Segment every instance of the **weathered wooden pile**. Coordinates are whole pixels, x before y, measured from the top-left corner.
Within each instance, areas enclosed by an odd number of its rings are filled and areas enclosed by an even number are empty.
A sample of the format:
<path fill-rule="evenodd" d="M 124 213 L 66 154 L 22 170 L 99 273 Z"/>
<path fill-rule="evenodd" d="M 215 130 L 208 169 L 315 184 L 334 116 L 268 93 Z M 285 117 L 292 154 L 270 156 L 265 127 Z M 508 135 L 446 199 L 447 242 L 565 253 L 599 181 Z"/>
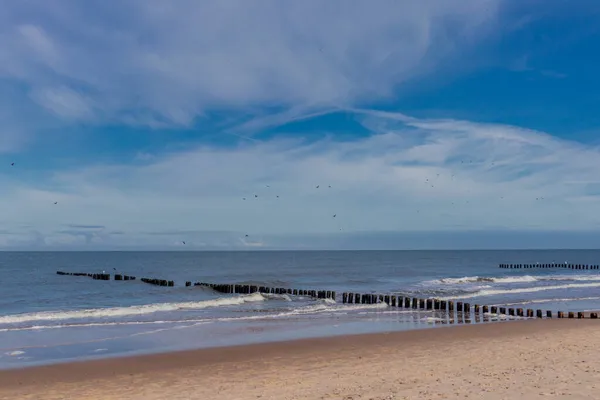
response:
<path fill-rule="evenodd" d="M 110 280 L 110 274 L 102 273 L 93 273 L 69 272 L 57 271 L 57 274 L 60 275 L 79 276 L 83 276 L 90 277 L 95 280 Z"/>
<path fill-rule="evenodd" d="M 90 277 L 95 280 L 110 280 L 112 275 L 105 273 L 93 273 L 71 272 L 58 271 L 56 272 L 58 275 L 77 276 L 83 276 Z M 114 274 L 114 280 L 135 280 L 136 278 L 135 276 L 131 276 L 119 274 Z"/>
<path fill-rule="evenodd" d="M 218 292 L 228 294 L 249 294 L 253 293 L 272 294 L 285 294 L 297 296 L 306 296 L 321 299 L 336 299 L 336 292 L 334 291 L 320 290 L 322 291 L 315 290 L 280 288 L 252 285 L 222 284 L 218 284 L 199 282 L 195 282 L 193 286 L 201 286 L 208 287 Z M 192 281 L 187 281 L 185 286 L 192 286 Z"/>
<path fill-rule="evenodd" d="M 173 287 L 175 282 L 171 280 L 171 281 L 163 279 L 149 278 L 141 278 L 140 280 L 145 283 L 151 284 L 153 285 L 160 286 Z"/>
<path fill-rule="evenodd" d="M 125 280 L 126 281 L 130 280 L 134 280 L 137 278 L 134 276 L 125 275 L 119 274 L 115 274 L 114 276 L 114 280 L 117 281 Z"/>
<path fill-rule="evenodd" d="M 342 294 L 342 303 L 347 304 L 371 304 L 386 303 L 388 306 L 407 309 L 439 311 L 440 312 L 453 314 L 454 312 L 468 314 L 480 314 L 501 315 L 514 317 L 535 318 L 553 318 L 553 313 L 549 310 L 545 311 L 538 309 L 508 308 L 504 307 L 472 304 L 468 303 L 448 301 L 434 298 L 421 299 L 421 298 L 379 294 L 344 293 Z M 560 311 L 557 314 L 557 318 L 575 318 L 575 314 L 580 319 L 585 318 L 585 313 L 581 312 L 570 312 L 566 314 Z M 590 313 L 589 318 L 594 319 L 598 319 L 598 313 Z"/>
<path fill-rule="evenodd" d="M 576 270 L 596 270 L 600 269 L 599 265 L 576 264 L 562 263 L 526 263 L 524 264 L 499 264 L 499 268 L 508 269 L 516 269 L 549 268 L 556 268 Z"/>

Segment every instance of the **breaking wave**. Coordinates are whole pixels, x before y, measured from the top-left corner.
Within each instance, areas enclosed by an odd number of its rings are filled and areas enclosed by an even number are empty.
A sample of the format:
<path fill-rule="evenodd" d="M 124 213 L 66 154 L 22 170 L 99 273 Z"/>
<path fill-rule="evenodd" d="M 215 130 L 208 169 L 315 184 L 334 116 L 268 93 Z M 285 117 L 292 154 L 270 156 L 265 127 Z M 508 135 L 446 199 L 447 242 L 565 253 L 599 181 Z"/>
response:
<path fill-rule="evenodd" d="M 78 310 L 60 311 L 51 311 L 10 315 L 0 317 L 0 324 L 7 324 L 22 323 L 36 321 L 63 320 L 89 318 L 116 317 L 123 317 L 150 314 L 158 312 L 166 312 L 182 310 L 195 310 L 213 307 L 240 305 L 245 303 L 258 302 L 273 298 L 284 299 L 288 296 L 284 296 L 263 295 L 258 293 L 233 297 L 225 297 L 216 299 L 193 302 L 160 303 L 122 307 L 102 308 Z"/>
<path fill-rule="evenodd" d="M 600 281 L 595 283 L 584 283 L 576 284 L 578 283 L 570 284 L 549 286 L 527 287 L 523 288 L 501 289 L 482 290 L 480 291 L 453 296 L 448 296 L 441 299 L 445 300 L 463 299 L 470 298 L 491 296 L 507 294 L 524 293 L 529 293 L 553 290 L 567 289 L 572 288 L 581 288 L 600 287 Z"/>
<path fill-rule="evenodd" d="M 427 282 L 425 283 L 432 284 L 453 285 L 473 283 L 524 283 L 548 281 L 600 281 L 600 275 L 595 276 L 587 275 L 581 275 L 569 276 L 565 275 L 555 276 L 538 276 L 526 275 L 524 276 L 492 277 L 469 276 L 458 278 L 444 278 Z"/>

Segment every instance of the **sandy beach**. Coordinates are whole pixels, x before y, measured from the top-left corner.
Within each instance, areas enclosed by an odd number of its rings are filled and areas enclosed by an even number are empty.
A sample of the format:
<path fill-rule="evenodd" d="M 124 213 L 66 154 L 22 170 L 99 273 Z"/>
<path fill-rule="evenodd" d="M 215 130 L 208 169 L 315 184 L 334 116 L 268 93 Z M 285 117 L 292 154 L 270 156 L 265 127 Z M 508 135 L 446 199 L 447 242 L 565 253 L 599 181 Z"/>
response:
<path fill-rule="evenodd" d="M 488 324 L 413 331 L 304 340 L 81 362 L 4 371 L 0 371 L 0 399 L 280 399 L 456 399 L 460 398 L 505 399 L 557 398 L 590 399 L 598 397 L 600 365 L 596 353 L 600 345 L 600 326 L 596 320 L 547 320 Z"/>

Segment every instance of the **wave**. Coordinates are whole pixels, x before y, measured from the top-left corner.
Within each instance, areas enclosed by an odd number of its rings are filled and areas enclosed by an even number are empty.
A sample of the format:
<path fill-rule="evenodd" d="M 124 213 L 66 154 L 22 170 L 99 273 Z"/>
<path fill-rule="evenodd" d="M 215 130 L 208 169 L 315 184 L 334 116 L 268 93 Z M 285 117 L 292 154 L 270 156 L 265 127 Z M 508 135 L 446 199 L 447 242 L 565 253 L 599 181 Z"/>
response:
<path fill-rule="evenodd" d="M 0 317 L 0 324 L 10 324 L 37 321 L 78 319 L 83 318 L 120 317 L 149 314 L 159 312 L 165 312 L 183 310 L 194 310 L 212 307 L 239 305 L 246 303 L 263 301 L 267 299 L 278 298 L 282 298 L 285 296 L 279 295 L 275 296 L 271 295 L 265 295 L 258 293 L 233 297 L 225 297 L 216 299 L 193 302 L 161 303 L 123 307 L 103 308 L 63 311 L 50 311 L 9 315 Z"/>
<path fill-rule="evenodd" d="M 536 299 L 518 302 L 503 303 L 503 305 L 510 306 L 523 305 L 527 304 L 550 303 L 559 303 L 577 301 L 600 300 L 600 297 L 575 297 L 573 298 L 562 298 L 540 299 Z"/>
<path fill-rule="evenodd" d="M 388 308 L 389 306 L 385 303 L 354 305 L 347 305 L 331 307 L 329 303 L 321 303 L 272 314 L 267 314 L 246 316 L 224 317 L 193 319 L 160 320 L 154 321 L 113 321 L 91 322 L 69 323 L 50 325 L 42 325 L 24 326 L 1 328 L 0 332 L 27 331 L 32 331 L 48 329 L 77 328 L 87 328 L 117 326 L 154 325 L 179 324 L 190 324 L 194 326 L 202 324 L 218 322 L 230 322 L 252 320 L 273 319 L 306 315 L 324 313 L 344 313 L 351 311 Z"/>
<path fill-rule="evenodd" d="M 528 287 L 524 288 L 502 289 L 482 290 L 482 291 L 454 296 L 448 296 L 441 299 L 443 300 L 448 300 L 461 299 L 490 296 L 507 294 L 524 293 L 530 293 L 543 291 L 564 289 L 577 288 L 600 287 L 600 282 L 596 283 L 569 284 L 550 286 Z"/>
<path fill-rule="evenodd" d="M 472 283 L 480 283 L 484 282 L 491 283 L 526 283 L 542 281 L 600 281 L 600 275 L 596 276 L 586 275 L 578 275 L 570 276 L 566 275 L 552 276 L 543 275 L 539 276 L 526 275 L 524 276 L 492 277 L 469 276 L 457 278 L 445 278 L 424 282 L 427 284 L 439 284 L 454 285 Z"/>

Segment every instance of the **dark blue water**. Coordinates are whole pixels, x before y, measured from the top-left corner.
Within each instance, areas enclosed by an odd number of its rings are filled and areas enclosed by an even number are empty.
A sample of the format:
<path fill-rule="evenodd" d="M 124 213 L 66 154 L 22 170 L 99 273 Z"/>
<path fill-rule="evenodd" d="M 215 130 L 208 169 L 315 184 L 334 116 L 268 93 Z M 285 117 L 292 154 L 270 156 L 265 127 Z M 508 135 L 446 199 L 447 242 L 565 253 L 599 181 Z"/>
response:
<path fill-rule="evenodd" d="M 221 295 L 201 287 L 184 287 L 185 281 L 248 284 L 294 288 L 336 290 L 339 296 L 343 291 L 388 293 L 459 300 L 466 299 L 472 304 L 491 305 L 510 305 L 551 310 L 575 311 L 600 309 L 600 271 L 580 271 L 545 269 L 506 270 L 497 268 L 499 263 L 563 263 L 600 264 L 600 251 L 381 251 L 297 252 L 56 252 L 0 253 L 0 368 L 82 358 L 255 342 L 337 334 L 372 332 L 430 327 L 438 320 L 432 313 L 389 308 L 385 305 L 343 305 L 329 301 L 283 295 Z M 96 281 L 89 278 L 56 275 L 57 270 L 76 272 L 106 272 L 175 280 L 176 287 L 157 287 L 137 281 Z"/>

